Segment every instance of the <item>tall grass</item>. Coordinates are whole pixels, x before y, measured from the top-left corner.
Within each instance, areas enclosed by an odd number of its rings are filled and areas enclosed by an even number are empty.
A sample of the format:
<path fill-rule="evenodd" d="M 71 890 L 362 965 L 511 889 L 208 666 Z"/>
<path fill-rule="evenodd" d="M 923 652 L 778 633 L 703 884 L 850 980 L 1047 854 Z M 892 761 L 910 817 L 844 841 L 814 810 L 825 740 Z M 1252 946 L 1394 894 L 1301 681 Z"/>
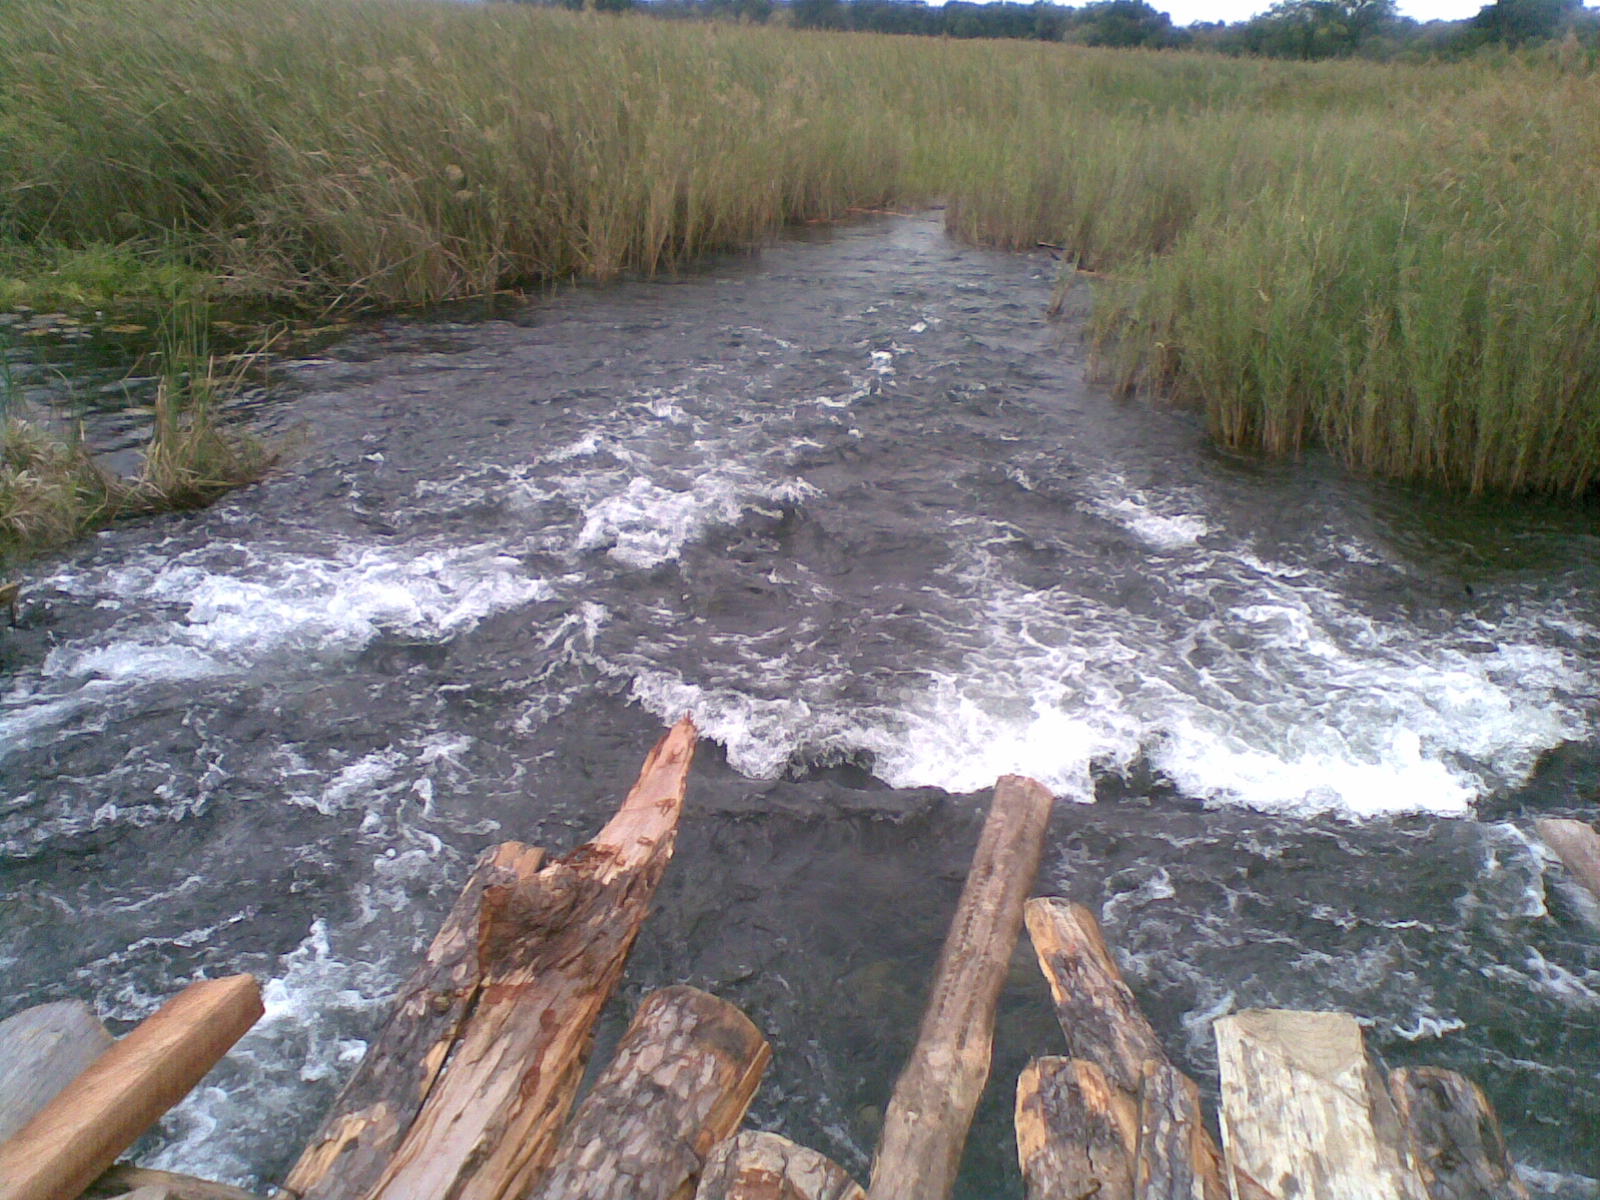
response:
<path fill-rule="evenodd" d="M 1410 65 L 1268 62 L 1017 43 L 952 42 L 687 24 L 531 9 L 379 0 L 8 0 L 0 27 L 0 239 L 26 246 L 162 245 L 234 293 L 311 301 L 416 303 L 549 278 L 668 270 L 706 251 L 756 244 L 787 222 L 944 198 L 954 233 L 1000 247 L 1055 243 L 1101 281 L 1095 328 L 1102 363 L 1124 389 L 1149 388 L 1203 405 L 1220 440 L 1284 454 L 1320 440 L 1358 468 L 1465 487 L 1586 491 L 1600 472 L 1596 297 L 1600 290 L 1600 77 L 1556 61 Z"/>

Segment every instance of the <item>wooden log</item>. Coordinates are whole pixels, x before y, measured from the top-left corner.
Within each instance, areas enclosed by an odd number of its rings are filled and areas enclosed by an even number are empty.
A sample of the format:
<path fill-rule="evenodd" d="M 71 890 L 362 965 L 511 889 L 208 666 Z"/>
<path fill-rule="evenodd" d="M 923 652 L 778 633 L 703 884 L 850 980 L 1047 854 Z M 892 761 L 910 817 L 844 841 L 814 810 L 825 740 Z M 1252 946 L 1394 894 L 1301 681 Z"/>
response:
<path fill-rule="evenodd" d="M 594 840 L 544 868 L 527 880 L 486 886 L 481 897 L 477 943 L 479 976 L 470 1010 L 448 1051 L 448 1061 L 376 1183 L 366 1194 L 374 1200 L 511 1200 L 528 1194 L 548 1165 L 583 1072 L 596 1018 L 614 988 L 672 853 L 696 736 L 693 723 L 685 717 L 654 748 L 624 805 Z"/>
<path fill-rule="evenodd" d="M 1134 1164 L 1135 1195 L 1140 1200 L 1227 1200 L 1220 1149 L 1203 1122 L 1196 1085 L 1173 1066 L 1117 966 L 1095 915 L 1083 906 L 1052 898 L 1035 898 L 1025 906 L 1025 920 L 1041 968 L 1049 985 L 1058 1019 L 1072 1056 L 1095 1064 L 1121 1096 L 1136 1108 L 1140 1132 Z M 1247 1192 L 1237 1200 L 1261 1200 Z"/>
<path fill-rule="evenodd" d="M 1050 1057 L 1032 1060 L 1020 1075 L 1016 1093 L 1015 1124 L 1019 1162 L 1029 1200 L 1134 1200 L 1134 1158 L 1138 1132 L 1137 1113 L 1130 1099 L 1110 1081 L 1098 1065 L 1085 1060 Z"/>
<path fill-rule="evenodd" d="M 1410 1163 L 1393 1104 L 1367 1056 L 1359 1025 L 1345 1013 L 1245 1010 L 1214 1022 L 1221 1071 L 1223 1144 L 1229 1181 L 1237 1190 L 1241 1183 L 1255 1183 L 1271 1200 L 1426 1200 L 1425 1188 Z"/>
<path fill-rule="evenodd" d="M 737 1131 L 772 1054 L 766 1039 L 738 1008 L 706 992 L 682 985 L 652 992 L 641 1005 L 612 1062 L 587 1095 L 562 1136 L 548 1172 L 534 1195 L 542 1200 L 691 1200 L 711 1149 Z"/>
<path fill-rule="evenodd" d="M 262 1014 L 259 986 L 250 975 L 193 983 L 100 1056 L 8 1141 L 0 1145 L 0 1200 L 70 1200 L 79 1194 L 152 1124 L 191 1089 Z"/>
<path fill-rule="evenodd" d="M 821 1154 L 772 1133 L 745 1131 L 717 1146 L 709 1158 L 695 1195 L 695 1200 L 866 1200 L 866 1194 L 842 1168 Z"/>
<path fill-rule="evenodd" d="M 1590 825 L 1581 821 L 1552 818 L 1536 820 L 1535 827 L 1538 835 L 1556 854 L 1578 882 L 1600 900 L 1600 834 Z"/>
<path fill-rule="evenodd" d="M 1475 1083 L 1455 1072 L 1435 1067 L 1402 1068 L 1391 1073 L 1387 1082 L 1404 1131 L 1410 1155 L 1431 1200 L 1528 1200 L 1528 1191 L 1516 1175 L 1496 1114 L 1482 1090 Z"/>
<path fill-rule="evenodd" d="M 887 1112 L 869 1189 L 869 1200 L 946 1200 L 954 1185 L 966 1136 L 990 1069 L 994 1016 L 1021 924 L 1023 903 L 1037 873 L 1053 798 L 1042 784 L 1014 775 L 1000 779 L 937 969 L 915 1049 L 894 1090 Z"/>
<path fill-rule="evenodd" d="M 526 887 L 544 863 L 543 850 L 508 841 L 483 852 L 422 961 L 398 993 L 387 1020 L 318 1129 L 287 1176 L 280 1192 L 312 1200 L 351 1200 L 364 1195 L 375 1184 L 430 1093 L 478 997 L 480 980 L 478 939 L 481 902 L 486 889 Z"/>
<path fill-rule="evenodd" d="M 89 1007 L 79 1001 L 61 1001 L 24 1010 L 0 1022 L 0 1143 L 10 1138 L 115 1041 Z"/>
<path fill-rule="evenodd" d="M 82 1200 L 107 1200 L 146 1188 L 162 1190 L 172 1200 L 261 1200 L 258 1196 L 243 1189 L 195 1177 L 119 1163 L 110 1168 L 95 1180 L 83 1194 Z"/>

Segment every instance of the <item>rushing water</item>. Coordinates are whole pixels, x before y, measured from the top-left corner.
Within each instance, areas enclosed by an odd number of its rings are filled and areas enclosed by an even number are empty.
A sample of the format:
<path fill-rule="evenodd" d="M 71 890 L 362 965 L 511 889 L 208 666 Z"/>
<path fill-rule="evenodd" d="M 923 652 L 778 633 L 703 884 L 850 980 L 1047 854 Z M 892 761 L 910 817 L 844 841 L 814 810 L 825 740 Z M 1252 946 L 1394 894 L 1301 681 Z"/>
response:
<path fill-rule="evenodd" d="M 687 980 L 735 1001 L 773 1038 L 775 1061 L 751 1115 L 862 1173 L 983 815 L 982 789 L 1008 770 L 1035 775 L 1061 796 L 1038 889 L 1095 905 L 1146 1008 L 1182 1064 L 1214 1090 L 1210 1018 L 1247 1005 L 1350 1009 L 1388 1064 L 1442 1063 L 1483 1081 L 1543 1195 L 1600 1195 L 1600 914 L 1528 838 L 1535 815 L 1593 815 L 1600 779 L 1600 545 L 1593 508 L 1461 501 L 1353 479 L 1321 462 L 1269 466 L 1217 454 L 1190 415 L 1113 401 L 1086 382 L 1073 332 L 1044 319 L 1054 264 L 953 246 L 933 219 L 896 219 L 821 233 L 683 279 L 582 289 L 489 315 L 383 320 L 284 370 L 271 421 L 302 428 L 288 470 L 204 513 L 123 525 L 29 578 L 23 626 L 0 634 L 0 1011 L 80 995 L 117 1020 L 137 1019 L 188 977 L 249 969 L 268 979 L 268 1016 L 144 1148 L 154 1164 L 262 1186 L 292 1161 L 481 847 L 509 836 L 564 850 L 604 822 L 663 723 L 692 710 L 706 734 L 677 855 L 604 1037 L 651 986 Z M 1062 1049 L 1038 974 L 1020 955 L 998 1027 L 995 1076 L 966 1161 L 964 1197 L 1020 1196 L 1007 1128 L 1010 1090 L 1025 1058 Z"/>

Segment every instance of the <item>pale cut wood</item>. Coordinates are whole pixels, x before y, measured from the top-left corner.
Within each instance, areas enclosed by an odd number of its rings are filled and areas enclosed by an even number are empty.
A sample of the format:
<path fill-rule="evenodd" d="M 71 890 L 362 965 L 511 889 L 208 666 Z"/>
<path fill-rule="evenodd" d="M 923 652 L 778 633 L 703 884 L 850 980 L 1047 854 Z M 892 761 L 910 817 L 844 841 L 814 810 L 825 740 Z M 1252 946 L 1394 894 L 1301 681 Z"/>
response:
<path fill-rule="evenodd" d="M 1536 831 L 1542 840 L 1554 851 L 1576 880 L 1598 899 L 1600 899 L 1600 834 L 1590 825 L 1580 821 L 1554 818 L 1546 818 L 1535 821 Z"/>
<path fill-rule="evenodd" d="M 1402 1068 L 1391 1073 L 1388 1081 L 1412 1159 L 1431 1200 L 1528 1200 L 1528 1191 L 1516 1175 L 1496 1114 L 1483 1091 L 1474 1082 L 1455 1072 L 1435 1067 Z"/>
<path fill-rule="evenodd" d="M 154 1122 L 191 1089 L 262 1014 L 260 989 L 250 975 L 193 983 L 100 1056 L 7 1142 L 0 1146 L 0 1200 L 70 1200 L 78 1195 Z"/>
<path fill-rule="evenodd" d="M 1426 1200 L 1426 1191 L 1409 1161 L 1394 1106 L 1367 1055 L 1359 1025 L 1348 1013 L 1245 1010 L 1214 1022 L 1221 1074 L 1223 1142 L 1227 1172 L 1237 1194 L 1240 1183 L 1253 1182 L 1272 1200 Z"/>
<path fill-rule="evenodd" d="M 717 1145 L 708 1160 L 694 1200 L 866 1200 L 866 1194 L 844 1169 L 821 1154 L 772 1133 L 746 1131 Z"/>
<path fill-rule="evenodd" d="M 1015 1117 L 1018 1157 L 1028 1200 L 1076 1200 L 1091 1196 L 1098 1200 L 1134 1200 L 1134 1157 L 1138 1131 L 1136 1110 L 1127 1096 L 1111 1083 L 1098 1065 L 1085 1060 L 1048 1057 L 1032 1060 L 1019 1076 L 1016 1094 Z"/>
<path fill-rule="evenodd" d="M 945 1200 L 953 1188 L 967 1132 L 990 1070 L 994 1016 L 1022 921 L 1022 907 L 1039 867 L 1053 796 L 1043 785 L 1017 775 L 999 780 L 968 877 L 940 957 L 916 1045 L 888 1105 L 869 1190 L 870 1200 Z"/>
<path fill-rule="evenodd" d="M 0 1022 L 0 1142 L 4 1142 L 31 1120 L 46 1104 L 114 1043 L 114 1039 L 88 1006 L 79 1001 L 60 1001 L 24 1010 Z"/>
<path fill-rule="evenodd" d="M 1221 1155 L 1205 1124 L 1197 1085 L 1170 1064 L 1148 1062 L 1140 1093 L 1138 1138 L 1134 1169 L 1134 1200 L 1226 1200 L 1227 1192 L 1223 1179 Z M 1252 1195 L 1240 1200 L 1255 1200 Z"/>
<path fill-rule="evenodd" d="M 367 1194 L 374 1200 L 509 1200 L 527 1195 L 548 1165 L 583 1072 L 595 1020 L 615 987 L 673 849 L 697 732 L 687 716 L 657 743 L 623 806 L 596 838 L 522 882 L 488 885 L 482 894 L 477 951 L 480 977 L 473 1006 L 450 1049 L 447 1063 L 376 1184 Z"/>
<path fill-rule="evenodd" d="M 118 1163 L 99 1176 L 83 1195 L 83 1200 L 105 1200 L 144 1188 L 155 1188 L 163 1191 L 173 1200 L 262 1200 L 258 1196 L 243 1189 L 190 1176 Z"/>
<path fill-rule="evenodd" d="M 309 1200 L 357 1200 L 374 1185 L 432 1089 L 479 995 L 479 911 L 485 888 L 525 886 L 544 864 L 543 850 L 508 841 L 486 850 L 479 858 L 423 960 L 397 994 L 389 1016 L 352 1076 L 284 1181 L 282 1192 Z"/>
<path fill-rule="evenodd" d="M 765 1038 L 738 1008 L 702 990 L 674 985 L 651 993 L 642 1003 L 613 1060 L 580 1105 L 560 1141 L 548 1172 L 534 1194 L 542 1200 L 690 1200 L 712 1147 L 737 1131 L 772 1054 Z"/>

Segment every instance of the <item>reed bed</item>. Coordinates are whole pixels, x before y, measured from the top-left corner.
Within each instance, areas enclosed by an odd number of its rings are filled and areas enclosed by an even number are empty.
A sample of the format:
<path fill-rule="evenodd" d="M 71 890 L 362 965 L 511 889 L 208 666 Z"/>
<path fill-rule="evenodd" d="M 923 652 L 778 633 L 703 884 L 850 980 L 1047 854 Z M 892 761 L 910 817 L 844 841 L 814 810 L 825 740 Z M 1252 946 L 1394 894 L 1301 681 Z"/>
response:
<path fill-rule="evenodd" d="M 707 251 L 757 245 L 786 223 L 945 199 L 952 232 L 977 242 L 1016 249 L 1047 241 L 1096 275 L 1098 359 L 1116 383 L 1203 405 L 1219 440 L 1285 454 L 1319 441 L 1359 469 L 1467 488 L 1587 492 L 1600 473 L 1600 76 L 1550 58 L 1435 65 L 1274 62 L 1008 42 L 958 42 L 681 23 L 500 5 L 467 6 L 406 0 L 259 0 L 247 6 L 188 0 L 9 0 L 0 22 L 0 242 L 72 255 L 131 245 L 210 278 L 213 292 L 296 302 L 413 304 L 555 278 L 669 270 Z"/>

